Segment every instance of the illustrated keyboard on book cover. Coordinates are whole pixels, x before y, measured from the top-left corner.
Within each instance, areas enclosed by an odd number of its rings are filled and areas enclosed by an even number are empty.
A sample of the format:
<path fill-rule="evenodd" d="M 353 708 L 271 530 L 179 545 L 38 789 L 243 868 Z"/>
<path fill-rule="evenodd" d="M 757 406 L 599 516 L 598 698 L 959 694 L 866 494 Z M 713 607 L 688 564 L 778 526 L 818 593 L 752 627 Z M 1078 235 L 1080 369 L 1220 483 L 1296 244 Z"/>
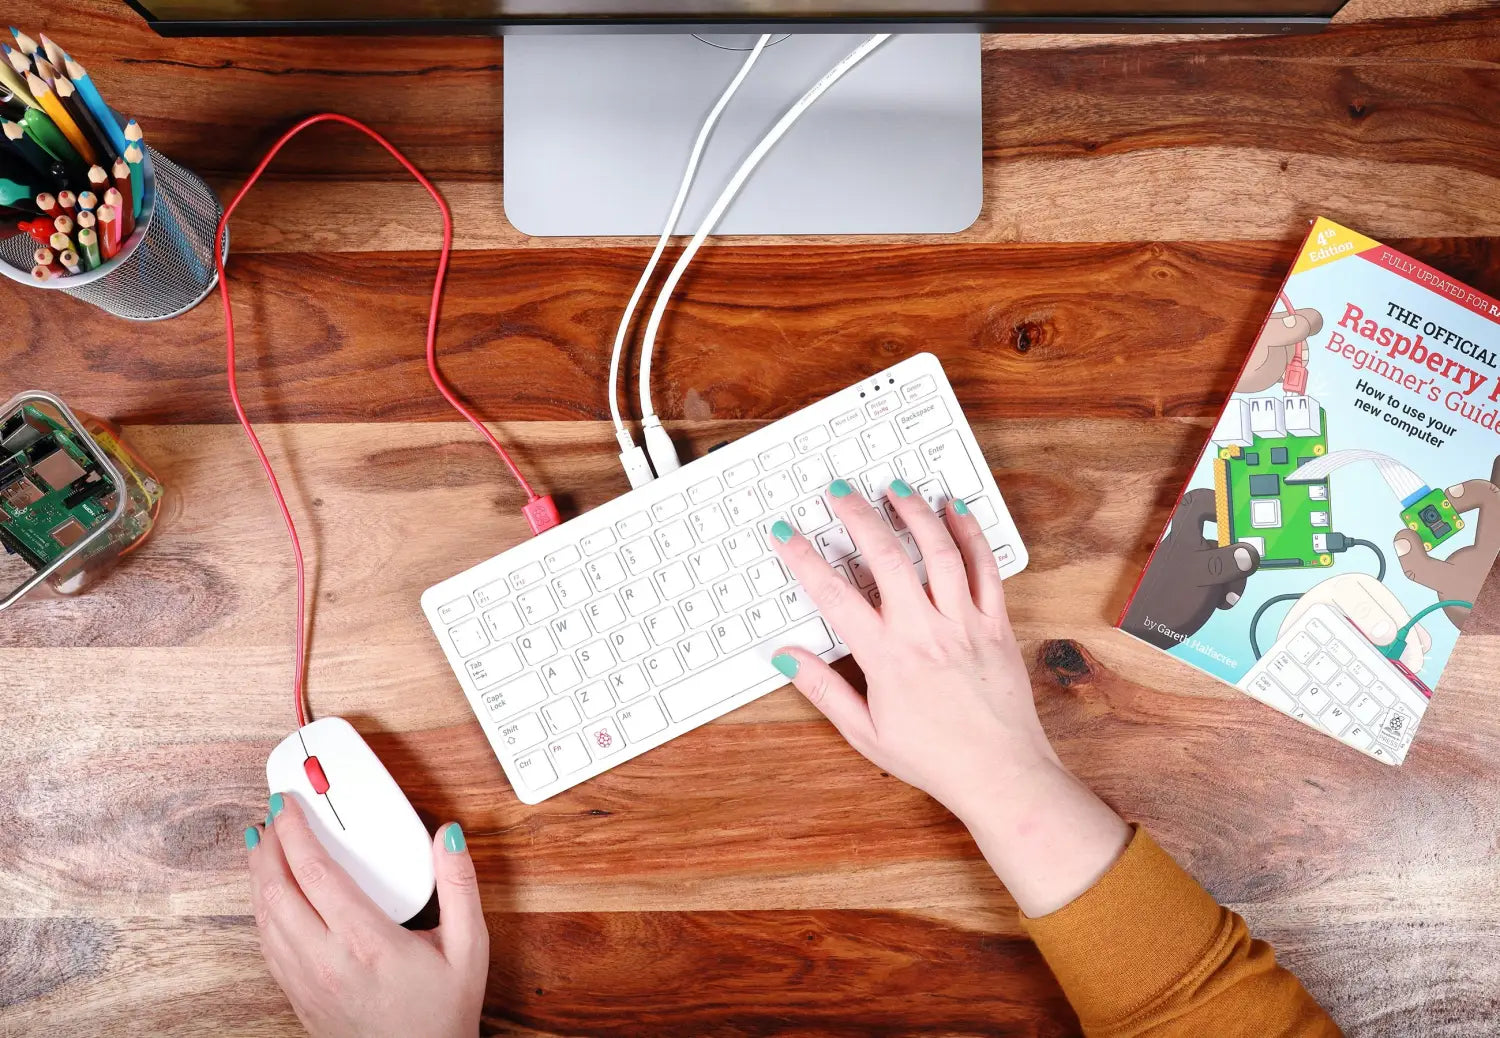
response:
<path fill-rule="evenodd" d="M 1387 764 L 1402 764 L 1428 700 L 1396 663 L 1382 655 L 1342 613 L 1326 603 L 1316 603 L 1296 618 L 1246 675 L 1239 687 L 1251 696 Z"/>
<path fill-rule="evenodd" d="M 938 360 L 924 353 L 895 365 L 430 588 L 422 596 L 422 609 L 517 794 L 526 803 L 535 804 L 781 686 L 786 680 L 769 662 L 777 648 L 796 644 L 831 661 L 848 654 L 770 549 L 769 529 L 779 518 L 788 521 L 877 606 L 879 593 L 849 535 L 830 513 L 823 492 L 835 477 L 848 480 L 878 506 L 926 580 L 919 549 L 883 499 L 887 486 L 899 475 L 939 511 L 961 496 L 984 528 L 1004 578 L 1025 568 L 1028 555 Z"/>

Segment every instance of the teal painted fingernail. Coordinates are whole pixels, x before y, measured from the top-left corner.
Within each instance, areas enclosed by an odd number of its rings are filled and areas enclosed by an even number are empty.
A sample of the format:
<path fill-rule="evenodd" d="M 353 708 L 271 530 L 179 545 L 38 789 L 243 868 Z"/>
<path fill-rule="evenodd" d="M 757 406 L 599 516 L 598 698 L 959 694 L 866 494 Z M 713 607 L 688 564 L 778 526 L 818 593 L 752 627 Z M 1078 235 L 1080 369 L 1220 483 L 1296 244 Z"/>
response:
<path fill-rule="evenodd" d="M 793 530 L 789 523 L 784 520 L 778 520 L 771 526 L 771 533 L 780 543 L 786 543 L 793 537 Z"/>
<path fill-rule="evenodd" d="M 266 816 L 264 824 L 268 827 L 272 825 L 272 816 L 269 812 Z"/>
<path fill-rule="evenodd" d="M 830 484 L 829 489 L 830 494 L 837 498 L 842 498 L 848 496 L 853 493 L 853 488 L 845 479 L 836 479 Z"/>
<path fill-rule="evenodd" d="M 955 499 L 951 504 L 953 511 L 960 516 L 968 515 L 970 511 L 966 503 L 961 499 Z"/>
<path fill-rule="evenodd" d="M 443 841 L 446 850 L 452 853 L 460 853 L 466 849 L 466 841 L 461 826 L 456 821 L 446 827 L 444 832 Z"/>
<path fill-rule="evenodd" d="M 903 479 L 897 478 L 889 484 L 891 491 L 898 497 L 905 498 L 911 496 L 913 492 L 912 489 Z"/>
<path fill-rule="evenodd" d="M 268 816 L 272 819 L 279 815 L 284 808 L 284 796 L 280 793 L 271 794 L 269 801 L 270 812 Z"/>
<path fill-rule="evenodd" d="M 244 830 L 244 838 L 247 850 L 253 850 L 259 843 L 261 838 L 259 830 L 252 825 Z"/>
<path fill-rule="evenodd" d="M 799 671 L 799 664 L 796 658 L 785 652 L 774 655 L 772 663 L 786 678 L 794 678 Z"/>

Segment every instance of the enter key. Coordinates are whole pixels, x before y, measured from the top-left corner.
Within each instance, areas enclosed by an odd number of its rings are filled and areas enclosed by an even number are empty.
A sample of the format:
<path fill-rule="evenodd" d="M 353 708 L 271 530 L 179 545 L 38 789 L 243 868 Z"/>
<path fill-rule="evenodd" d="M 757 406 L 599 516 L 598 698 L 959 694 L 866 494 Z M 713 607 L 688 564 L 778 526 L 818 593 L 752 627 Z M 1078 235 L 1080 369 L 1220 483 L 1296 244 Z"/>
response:
<path fill-rule="evenodd" d="M 922 445 L 921 450 L 929 471 L 941 474 L 952 496 L 958 498 L 967 498 L 983 489 L 982 483 L 956 430 L 950 430 Z"/>

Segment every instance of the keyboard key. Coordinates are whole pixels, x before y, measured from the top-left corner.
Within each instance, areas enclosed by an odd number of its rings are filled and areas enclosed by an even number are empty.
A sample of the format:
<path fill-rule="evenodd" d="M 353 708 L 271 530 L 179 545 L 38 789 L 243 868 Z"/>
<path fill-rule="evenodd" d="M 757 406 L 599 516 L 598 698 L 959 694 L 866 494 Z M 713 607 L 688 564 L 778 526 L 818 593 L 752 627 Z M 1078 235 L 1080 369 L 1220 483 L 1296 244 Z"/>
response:
<path fill-rule="evenodd" d="M 579 649 L 576 655 L 586 677 L 592 678 L 600 676 L 614 666 L 615 661 L 607 642 L 601 639 L 590 643 Z"/>
<path fill-rule="evenodd" d="M 821 498 L 815 497 L 804 500 L 793 506 L 790 513 L 793 522 L 801 533 L 810 534 L 828 524 L 833 519 Z"/>
<path fill-rule="evenodd" d="M 575 611 L 549 620 L 548 626 L 561 648 L 568 649 L 578 646 L 590 637 L 591 633 L 581 611 Z"/>
<path fill-rule="evenodd" d="M 678 646 L 683 662 L 689 670 L 694 670 L 713 662 L 718 655 L 709 632 L 703 631 L 694 634 L 682 641 Z"/>
<path fill-rule="evenodd" d="M 539 623 L 558 612 L 558 607 L 547 586 L 538 586 L 518 595 L 516 602 L 527 625 Z"/>
<path fill-rule="evenodd" d="M 978 497 L 968 502 L 971 512 L 982 529 L 987 530 L 998 525 L 999 519 L 993 506 L 987 497 Z"/>
<path fill-rule="evenodd" d="M 523 656 L 530 665 L 537 666 L 557 653 L 556 644 L 549 631 L 544 628 L 538 628 L 522 636 L 517 642 Z"/>
<path fill-rule="evenodd" d="M 1326 644 L 1333 639 L 1333 633 L 1318 617 L 1313 617 L 1308 620 L 1306 627 L 1307 632 L 1311 633 L 1320 643 Z"/>
<path fill-rule="evenodd" d="M 597 591 L 605 591 L 625 581 L 626 573 L 620 560 L 614 553 L 601 555 L 585 564 L 585 571 Z"/>
<path fill-rule="evenodd" d="M 769 599 L 750 608 L 745 615 L 757 639 L 769 637 L 785 624 L 780 608 L 774 599 Z"/>
<path fill-rule="evenodd" d="M 784 586 L 789 578 L 783 566 L 777 558 L 772 557 L 754 565 L 747 572 L 757 595 L 764 596 Z"/>
<path fill-rule="evenodd" d="M 1338 737 L 1342 735 L 1345 729 L 1351 722 L 1350 716 L 1342 707 L 1335 703 L 1327 708 L 1319 716 L 1319 720 L 1332 736 Z"/>
<path fill-rule="evenodd" d="M 875 579 L 868 566 L 861 557 L 856 556 L 850 560 L 849 565 L 852 578 L 855 585 L 863 590 L 875 586 Z"/>
<path fill-rule="evenodd" d="M 899 476 L 910 484 L 914 484 L 922 479 L 926 474 L 916 451 L 907 450 L 899 455 L 893 460 Z"/>
<path fill-rule="evenodd" d="M 557 600 L 564 607 L 580 604 L 588 599 L 593 593 L 582 570 L 575 570 L 553 580 L 552 588 Z"/>
<path fill-rule="evenodd" d="M 535 584 L 545 578 L 546 572 L 541 562 L 532 562 L 511 573 L 509 579 L 511 586 L 518 591 Z"/>
<path fill-rule="evenodd" d="M 790 472 L 782 471 L 774 473 L 759 484 L 761 492 L 768 507 L 774 509 L 783 508 L 795 500 L 799 493 L 797 485 Z"/>
<path fill-rule="evenodd" d="M 732 523 L 738 526 L 743 526 L 754 520 L 762 514 L 764 509 L 753 487 L 747 487 L 742 490 L 727 495 L 723 500 L 723 505 Z"/>
<path fill-rule="evenodd" d="M 742 567 L 760 556 L 765 550 L 760 538 L 750 531 L 740 530 L 731 534 L 723 540 L 722 547 L 727 554 L 730 565 L 736 567 Z"/>
<path fill-rule="evenodd" d="M 614 699 L 603 683 L 596 683 L 584 686 L 575 696 L 585 716 L 592 719 L 614 708 Z M 631 668 L 634 673 L 639 677 L 639 670 Z M 644 689 L 644 677 L 640 678 L 643 691 Z"/>
<path fill-rule="evenodd" d="M 620 592 L 620 597 L 631 616 L 639 616 L 660 604 L 660 598 L 652 582 L 648 579 L 641 579 L 623 587 Z"/>
<path fill-rule="evenodd" d="M 483 703 L 492 720 L 503 723 L 523 711 L 539 705 L 549 697 L 540 676 L 534 672 L 530 672 L 515 681 L 500 687 L 483 695 Z"/>
<path fill-rule="evenodd" d="M 577 663 L 573 663 L 572 655 L 560 655 L 541 669 L 541 677 L 555 696 L 578 687 L 583 681 L 583 675 L 577 671 Z"/>
<path fill-rule="evenodd" d="M 723 485 L 717 477 L 710 477 L 689 488 L 688 495 L 691 502 L 696 505 L 711 500 L 723 492 Z"/>
<path fill-rule="evenodd" d="M 1305 671 L 1287 653 L 1281 652 L 1271 657 L 1268 670 L 1283 687 L 1294 694 L 1298 693 L 1311 682 Z"/>
<path fill-rule="evenodd" d="M 653 578 L 663 599 L 672 600 L 690 591 L 696 585 L 686 565 L 681 562 L 675 562 L 656 573 Z"/>
<path fill-rule="evenodd" d="M 901 392 L 905 401 L 912 402 L 932 393 L 936 390 L 936 384 L 932 375 L 925 375 L 901 386 Z"/>
<path fill-rule="evenodd" d="M 921 451 L 928 469 L 940 475 L 944 480 L 953 497 L 965 497 L 983 490 L 983 483 L 978 475 L 959 434 L 955 429 L 949 431 L 922 446 Z"/>
<path fill-rule="evenodd" d="M 547 750 L 558 772 L 565 775 L 581 770 L 593 763 L 581 740 L 577 734 L 569 734 L 548 745 Z"/>
<path fill-rule="evenodd" d="M 914 488 L 934 512 L 942 513 L 951 499 L 939 478 L 933 478 L 919 484 Z"/>
<path fill-rule="evenodd" d="M 706 542 L 715 539 L 730 529 L 730 524 L 721 506 L 715 503 L 695 511 L 689 516 L 689 520 L 700 542 Z"/>
<path fill-rule="evenodd" d="M 1348 667 L 1354 662 L 1354 654 L 1343 641 L 1333 641 L 1326 646 L 1327 651 L 1341 666 Z M 1311 623 L 1307 629 L 1311 631 Z"/>
<path fill-rule="evenodd" d="M 793 467 L 793 472 L 802 493 L 820 492 L 832 482 L 833 476 L 823 458 L 819 455 L 804 460 Z"/>
<path fill-rule="evenodd" d="M 652 520 L 645 511 L 638 512 L 619 521 L 614 525 L 621 538 L 628 539 L 650 530 Z"/>
<path fill-rule="evenodd" d="M 1336 674 L 1327 684 L 1327 689 L 1334 699 L 1348 705 L 1355 697 L 1363 694 L 1359 685 L 1348 674 L 1341 672 Z"/>
<path fill-rule="evenodd" d="M 949 426 L 952 422 L 946 406 L 941 398 L 934 397 L 900 414 L 896 419 L 896 423 L 908 443 L 915 443 Z"/>
<path fill-rule="evenodd" d="M 655 685 L 659 687 L 674 680 L 683 674 L 683 669 L 674 651 L 670 648 L 665 648 L 646 658 L 645 663 L 646 671 Z"/>
<path fill-rule="evenodd" d="M 1319 646 L 1304 632 L 1298 632 L 1287 644 L 1286 648 L 1299 663 L 1307 663 L 1313 656 L 1319 652 Z"/>
<path fill-rule="evenodd" d="M 884 497 L 890 484 L 896 477 L 894 467 L 888 463 L 881 463 L 868 470 L 861 478 L 867 497 L 871 500 L 878 500 Z"/>
<path fill-rule="evenodd" d="M 798 452 L 806 453 L 824 445 L 830 441 L 831 435 L 826 426 L 818 425 L 805 431 L 794 438 L 794 444 Z"/>
<path fill-rule="evenodd" d="M 748 459 L 731 466 L 724 471 L 724 482 L 731 488 L 739 486 L 754 478 L 758 473 L 754 459 Z"/>
<path fill-rule="evenodd" d="M 836 443 L 828 452 L 829 464 L 835 474 L 850 478 L 864 466 L 865 460 L 861 447 L 855 438 Z"/>
<path fill-rule="evenodd" d="M 710 546 L 702 550 L 691 553 L 687 558 L 697 582 L 705 583 L 729 571 L 729 566 L 718 546 Z"/>
<path fill-rule="evenodd" d="M 737 616 L 731 616 L 713 625 L 711 629 L 721 651 L 727 655 L 751 643 L 752 639 L 750 632 L 744 620 Z"/>
<path fill-rule="evenodd" d="M 538 789 L 555 781 L 557 776 L 551 763 L 543 751 L 539 750 L 517 758 L 512 762 L 524 785 L 531 789 Z"/>
<path fill-rule="evenodd" d="M 567 545 L 545 556 L 544 560 L 548 569 L 556 574 L 579 561 L 580 555 L 579 550 L 571 545 Z"/>
<path fill-rule="evenodd" d="M 649 698 L 621 710 L 617 716 L 617 721 L 628 740 L 633 743 L 641 742 L 665 729 L 668 722 L 655 698 Z"/>
<path fill-rule="evenodd" d="M 837 524 L 816 535 L 813 542 L 826 562 L 832 563 L 842 560 L 856 551 L 856 547 L 842 524 Z"/>
<path fill-rule="evenodd" d="M 1380 682 L 1375 682 L 1366 689 L 1367 693 L 1384 707 L 1392 705 L 1395 700 L 1395 695 L 1388 686 Z"/>
<path fill-rule="evenodd" d="M 1334 675 L 1339 672 L 1338 664 L 1327 653 L 1319 653 L 1307 663 L 1307 669 L 1317 682 L 1324 683 L 1330 681 Z"/>
<path fill-rule="evenodd" d="M 444 604 L 438 608 L 438 617 L 443 624 L 451 624 L 473 612 L 474 607 L 469 597 L 465 595 Z"/>
<path fill-rule="evenodd" d="M 479 617 L 471 617 L 450 629 L 449 635 L 458 654 L 462 657 L 471 655 L 489 644 L 490 640 Z"/>
<path fill-rule="evenodd" d="M 576 707 L 571 698 L 565 697 L 545 705 L 542 712 L 554 732 L 561 732 L 570 730 L 580 724 L 582 720 Z"/>
<path fill-rule="evenodd" d="M 888 526 L 894 531 L 899 532 L 907 529 L 907 525 L 894 506 L 889 500 L 881 500 L 878 505 L 877 511 L 881 514 Z"/>
<path fill-rule="evenodd" d="M 1263 673 L 1251 680 L 1244 689 L 1255 698 L 1268 705 L 1287 712 L 1295 705 L 1294 701 L 1269 674 Z"/>
<path fill-rule="evenodd" d="M 1357 724 L 1347 729 L 1341 737 L 1343 741 L 1357 749 L 1368 752 L 1374 747 L 1374 741 L 1366 728 Z"/>
<path fill-rule="evenodd" d="M 663 554 L 668 559 L 675 558 L 691 550 L 694 546 L 694 540 L 685 521 L 678 520 L 661 527 L 654 534 Z"/>
<path fill-rule="evenodd" d="M 617 702 L 626 703 L 646 692 L 648 687 L 645 675 L 639 666 L 633 665 L 611 675 L 608 688 Z"/>
<path fill-rule="evenodd" d="M 788 443 L 781 443 L 760 453 L 759 460 L 762 471 L 771 471 L 780 467 L 791 461 L 795 455 L 792 445 Z"/>
<path fill-rule="evenodd" d="M 625 742 L 611 719 L 593 721 L 590 726 L 584 730 L 584 738 L 595 759 L 602 759 L 617 752 L 625 746 Z"/>
<path fill-rule="evenodd" d="M 1375 674 L 1363 663 L 1357 660 L 1348 666 L 1349 672 L 1361 685 L 1368 686 L 1375 682 Z"/>
<path fill-rule="evenodd" d="M 861 432 L 860 439 L 866 453 L 871 460 L 878 460 L 896 452 L 902 446 L 900 437 L 896 433 L 890 422 L 883 422 Z"/>
<path fill-rule="evenodd" d="M 688 627 L 696 629 L 713 620 L 717 614 L 713 599 L 707 590 L 701 590 L 683 599 L 680 605 L 683 617 Z"/>
<path fill-rule="evenodd" d="M 617 600 L 612 594 L 592 601 L 584 609 L 594 630 L 598 633 L 604 633 L 624 622 L 626 618 L 625 613 Z"/>
<path fill-rule="evenodd" d="M 584 555 L 593 555 L 615 544 L 616 538 L 613 529 L 604 528 L 587 535 L 581 539 L 580 544 Z"/>
<path fill-rule="evenodd" d="M 524 716 L 501 727 L 499 733 L 500 740 L 510 751 L 520 751 L 541 742 L 547 738 L 547 733 L 537 715 L 533 713 Z"/>
<path fill-rule="evenodd" d="M 476 590 L 473 595 L 473 599 L 479 608 L 484 609 L 500 601 L 510 594 L 509 584 L 503 579 L 490 582 Z"/>
<path fill-rule="evenodd" d="M 623 661 L 629 661 L 649 651 L 651 644 L 642 628 L 637 624 L 631 624 L 612 633 L 608 639 L 617 658 Z"/>
<path fill-rule="evenodd" d="M 816 607 L 801 585 L 795 585 L 778 593 L 776 600 L 785 611 L 789 619 L 797 620 L 815 611 Z"/>
<path fill-rule="evenodd" d="M 900 406 L 897 398 L 892 395 L 878 397 L 867 404 L 865 408 L 867 414 L 872 420 L 880 418 L 890 413 Z"/>
<path fill-rule="evenodd" d="M 646 617 L 644 622 L 646 630 L 655 644 L 659 646 L 669 644 L 683 634 L 685 629 L 675 610 L 670 606 Z"/>
<path fill-rule="evenodd" d="M 719 609 L 723 614 L 737 610 L 751 601 L 752 597 L 749 587 L 741 574 L 734 573 L 722 580 L 712 583 L 711 589 Z"/>
<path fill-rule="evenodd" d="M 1324 688 L 1318 684 L 1312 684 L 1307 686 L 1299 693 L 1298 698 L 1301 706 L 1310 714 L 1315 716 L 1330 704 L 1330 700 Z"/>
<path fill-rule="evenodd" d="M 674 721 L 679 722 L 735 696 L 754 686 L 780 674 L 769 661 L 778 646 L 767 646 L 718 663 L 694 674 L 691 678 L 665 689 L 661 696 L 668 713 Z M 813 618 L 787 631 L 779 645 L 794 645 L 816 654 L 832 649 L 833 643 L 821 619 Z"/>
<path fill-rule="evenodd" d="M 862 412 L 856 409 L 844 413 L 833 419 L 830 423 L 833 435 L 837 437 L 843 437 L 856 430 L 865 423 L 865 418 Z"/>
<path fill-rule="evenodd" d="M 631 574 L 639 576 L 655 567 L 662 560 L 650 538 L 640 538 L 621 547 L 620 554 Z"/>
<path fill-rule="evenodd" d="M 652 506 L 652 512 L 658 522 L 662 522 L 687 510 L 688 505 L 686 499 L 680 494 L 672 494 Z"/>
<path fill-rule="evenodd" d="M 1380 712 L 1380 704 L 1368 695 L 1361 693 L 1349 705 L 1351 712 L 1358 721 L 1364 724 L 1370 724 Z"/>
<path fill-rule="evenodd" d="M 520 673 L 524 666 L 515 648 L 508 644 L 499 646 L 477 657 L 466 661 L 465 668 L 476 688 L 482 689 Z"/>
<path fill-rule="evenodd" d="M 503 604 L 483 614 L 483 619 L 490 636 L 497 641 L 501 641 L 518 632 L 525 626 L 514 603 L 503 603 Z"/>
<path fill-rule="evenodd" d="M 1016 556 L 1014 550 L 1010 544 L 1003 544 L 995 549 L 993 553 L 998 567 L 1003 567 L 1014 561 Z"/>

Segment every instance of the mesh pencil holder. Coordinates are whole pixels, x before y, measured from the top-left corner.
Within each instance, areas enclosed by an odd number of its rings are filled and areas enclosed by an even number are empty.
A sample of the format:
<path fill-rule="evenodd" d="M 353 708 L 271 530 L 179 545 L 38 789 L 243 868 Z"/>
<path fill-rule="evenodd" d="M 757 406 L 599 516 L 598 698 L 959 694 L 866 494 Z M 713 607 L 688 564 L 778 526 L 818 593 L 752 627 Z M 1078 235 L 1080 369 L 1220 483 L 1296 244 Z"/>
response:
<path fill-rule="evenodd" d="M 205 298 L 218 282 L 212 247 L 222 209 L 215 194 L 202 179 L 147 146 L 142 165 L 143 210 L 135 228 L 114 258 L 87 272 L 37 281 L 31 274 L 37 242 L 26 233 L 0 240 L 0 275 L 41 290 L 61 291 L 119 317 L 139 321 L 160 320 L 180 315 Z M 222 254 L 227 257 L 230 236 L 226 228 Z"/>

